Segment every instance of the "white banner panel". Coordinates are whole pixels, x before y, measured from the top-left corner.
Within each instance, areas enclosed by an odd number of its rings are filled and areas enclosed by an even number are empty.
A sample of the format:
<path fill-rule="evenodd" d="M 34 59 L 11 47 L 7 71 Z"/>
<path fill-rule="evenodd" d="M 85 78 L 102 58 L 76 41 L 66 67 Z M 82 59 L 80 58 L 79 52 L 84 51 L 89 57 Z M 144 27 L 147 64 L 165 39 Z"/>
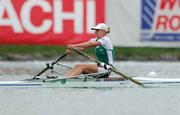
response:
<path fill-rule="evenodd" d="M 138 46 L 162 47 L 180 47 L 180 0 L 106 0 L 106 22 L 111 28 L 110 38 L 112 39 L 114 45 L 117 46 L 127 46 L 131 47 Z"/>

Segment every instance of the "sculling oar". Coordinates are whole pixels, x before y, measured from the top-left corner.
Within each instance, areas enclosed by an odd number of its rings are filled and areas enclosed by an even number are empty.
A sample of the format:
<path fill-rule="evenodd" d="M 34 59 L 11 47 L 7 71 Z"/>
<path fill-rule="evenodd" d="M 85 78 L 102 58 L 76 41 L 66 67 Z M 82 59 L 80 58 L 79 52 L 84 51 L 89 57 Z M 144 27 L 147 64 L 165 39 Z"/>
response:
<path fill-rule="evenodd" d="M 46 63 L 46 68 L 43 69 L 43 70 L 33 77 L 33 79 L 37 79 L 35 78 L 39 76 L 48 70 L 49 69 L 53 69 L 53 66 L 59 61 L 64 58 L 67 54 L 67 52 L 66 52 L 63 54 L 56 60 L 50 64 L 51 63 Z"/>
<path fill-rule="evenodd" d="M 114 66 L 107 64 L 105 64 L 109 66 L 109 70 L 110 70 L 119 75 L 120 75 L 125 78 L 143 87 L 144 87 L 143 84 L 136 80 L 124 74 L 117 70 Z M 93 61 L 99 65 L 101 65 L 102 62 L 99 61 L 91 56 L 88 55 L 78 50 L 73 48 L 74 51 L 79 54 L 83 56 L 92 61 Z"/>

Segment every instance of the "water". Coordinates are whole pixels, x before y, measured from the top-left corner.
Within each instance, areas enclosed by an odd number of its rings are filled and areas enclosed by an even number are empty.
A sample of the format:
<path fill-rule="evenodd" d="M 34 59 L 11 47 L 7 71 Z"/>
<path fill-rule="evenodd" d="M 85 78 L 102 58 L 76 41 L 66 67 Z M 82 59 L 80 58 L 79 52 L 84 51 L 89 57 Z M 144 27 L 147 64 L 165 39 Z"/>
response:
<path fill-rule="evenodd" d="M 92 89 L 64 88 L 0 88 L 0 115 L 180 115 L 180 89 L 177 87 L 170 87 L 168 88 L 126 88 L 104 89 L 105 88 L 98 89 L 90 88 Z M 152 77 L 169 78 L 180 78 L 180 62 L 116 62 L 116 67 L 120 68 L 120 70 L 129 75 L 136 76 L 148 76 L 149 72 L 153 71 L 157 73 L 157 75 Z M 44 67 L 43 64 L 45 62 L 38 62 L 0 62 L 1 67 L 0 68 L 1 72 L 0 81 L 9 80 L 17 80 L 29 78 Z M 68 62 L 64 62 L 67 64 L 79 63 L 77 62 L 70 63 Z"/>

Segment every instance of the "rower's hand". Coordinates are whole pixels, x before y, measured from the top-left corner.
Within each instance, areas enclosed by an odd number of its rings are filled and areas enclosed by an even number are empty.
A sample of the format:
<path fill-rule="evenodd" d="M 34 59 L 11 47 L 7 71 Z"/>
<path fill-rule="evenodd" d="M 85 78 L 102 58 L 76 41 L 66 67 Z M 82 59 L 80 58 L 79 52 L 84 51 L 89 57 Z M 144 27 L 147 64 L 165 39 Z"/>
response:
<path fill-rule="evenodd" d="M 70 44 L 66 46 L 69 48 L 67 49 L 71 49 L 75 48 L 75 45 Z"/>
<path fill-rule="evenodd" d="M 72 53 L 72 49 L 67 48 L 66 52 L 67 54 L 71 54 Z"/>
<path fill-rule="evenodd" d="M 73 47 L 74 49 L 74 45 L 70 45 L 72 44 L 68 45 L 67 46 L 67 51 L 66 49 L 67 54 L 71 54 L 72 52 Z"/>

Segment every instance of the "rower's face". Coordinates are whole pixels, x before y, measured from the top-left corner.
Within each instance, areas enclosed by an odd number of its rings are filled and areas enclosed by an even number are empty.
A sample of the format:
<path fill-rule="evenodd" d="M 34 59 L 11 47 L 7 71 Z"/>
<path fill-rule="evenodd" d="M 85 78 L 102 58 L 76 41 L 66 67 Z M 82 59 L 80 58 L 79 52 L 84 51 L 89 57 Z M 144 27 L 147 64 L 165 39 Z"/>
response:
<path fill-rule="evenodd" d="M 103 30 L 95 30 L 95 33 L 98 38 L 100 37 L 104 37 L 106 34 L 107 33 Z"/>

